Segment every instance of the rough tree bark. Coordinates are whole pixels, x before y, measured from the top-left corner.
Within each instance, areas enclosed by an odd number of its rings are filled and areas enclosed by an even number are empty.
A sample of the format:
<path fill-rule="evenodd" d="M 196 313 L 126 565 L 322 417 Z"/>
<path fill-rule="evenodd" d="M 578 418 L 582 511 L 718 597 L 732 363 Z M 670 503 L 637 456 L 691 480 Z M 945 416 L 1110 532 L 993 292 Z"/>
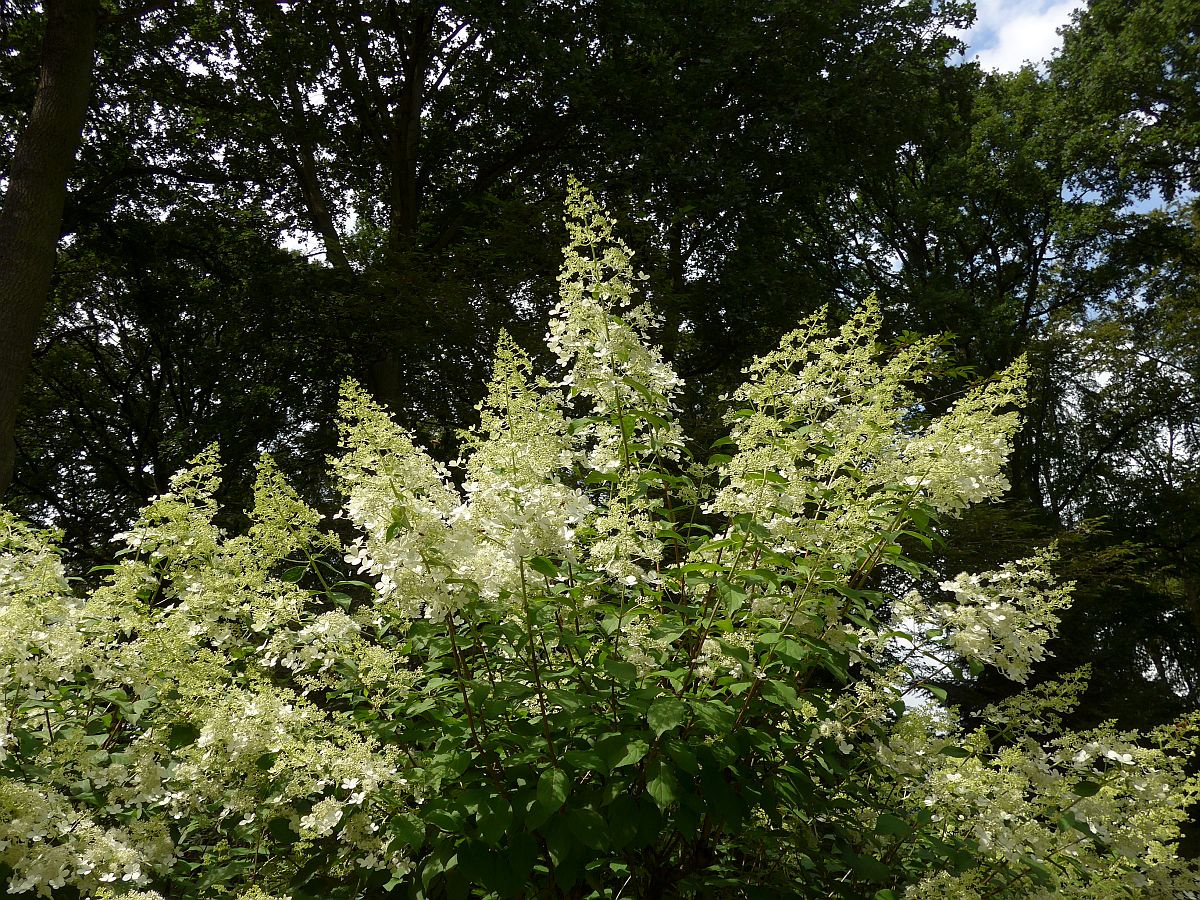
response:
<path fill-rule="evenodd" d="M 31 362 L 35 337 L 46 307 L 61 226 L 68 179 L 81 138 L 90 93 L 99 11 L 99 0 L 46 0 L 40 76 L 32 111 L 18 139 L 8 172 L 9 183 L 0 212 L 0 497 L 7 490 L 13 475 L 17 408 Z"/>

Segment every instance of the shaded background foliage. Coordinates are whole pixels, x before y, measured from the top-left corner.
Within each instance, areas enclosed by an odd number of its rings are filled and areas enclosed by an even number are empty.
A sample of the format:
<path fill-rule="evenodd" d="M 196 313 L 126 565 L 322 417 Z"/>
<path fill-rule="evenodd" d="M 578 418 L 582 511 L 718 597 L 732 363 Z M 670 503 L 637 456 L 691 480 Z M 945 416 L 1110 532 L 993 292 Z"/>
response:
<path fill-rule="evenodd" d="M 572 171 L 609 200 L 648 274 L 647 293 L 667 318 L 661 341 L 689 385 L 683 402 L 691 434 L 714 435 L 720 399 L 749 359 L 822 304 L 843 315 L 874 290 L 884 303 L 892 333 L 953 331 L 952 362 L 986 376 L 1027 352 L 1035 370 L 1033 398 L 1012 465 L 1010 501 L 955 522 L 955 565 L 981 569 L 1061 535 L 1065 575 L 1078 581 L 1077 600 L 1040 678 L 1095 661 L 1093 685 L 1072 727 L 1114 718 L 1133 727 L 1163 721 L 1200 700 L 1200 541 L 1196 429 L 1200 416 L 1200 305 L 1197 294 L 1197 3 L 1192 0 L 1094 0 L 1077 17 L 1049 68 L 991 75 L 956 60 L 954 31 L 973 15 L 968 3 L 567 0 L 556 2 L 354 0 L 340 5 L 246 1 L 104 6 L 93 98 L 65 214 L 50 313 L 39 340 L 19 422 L 17 475 L 5 502 L 25 515 L 66 529 L 68 545 L 86 561 L 105 558 L 108 539 L 184 460 L 217 438 L 228 464 L 227 500 L 241 504 L 256 454 L 271 449 L 307 497 L 322 499 L 335 384 L 353 374 L 442 460 L 457 456 L 456 431 L 472 418 L 499 328 L 535 352 L 555 293 L 562 191 Z M 9 0 L 0 9 L 0 166 L 6 165 L 37 85 L 41 7 Z M 1010 689 L 984 678 L 947 686 L 968 709 Z M 929 390 L 929 410 L 944 409 L 962 383 L 949 378 Z"/>

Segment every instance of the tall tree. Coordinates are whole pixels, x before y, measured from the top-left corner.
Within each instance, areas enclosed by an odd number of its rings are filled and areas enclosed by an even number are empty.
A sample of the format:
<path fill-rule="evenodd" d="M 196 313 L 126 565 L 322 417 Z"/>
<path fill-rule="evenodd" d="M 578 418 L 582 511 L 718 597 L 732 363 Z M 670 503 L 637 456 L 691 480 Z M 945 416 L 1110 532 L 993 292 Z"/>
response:
<path fill-rule="evenodd" d="M 146 497 L 166 492 L 170 476 L 200 447 L 219 441 L 229 473 L 224 495 L 232 510 L 244 507 L 253 465 L 263 450 L 270 450 L 309 496 L 320 496 L 323 484 L 310 463 L 334 450 L 333 429 L 313 424 L 333 421 L 336 392 L 354 344 L 331 273 L 276 245 L 277 233 L 263 212 L 181 202 L 159 221 L 126 211 L 78 231 L 60 253 L 49 321 L 36 341 L 34 366 L 18 432 L 18 477 L 12 493 L 28 515 L 58 524 L 67 543 L 84 559 L 99 559 L 104 550 L 95 536 L 124 527 Z"/>
<path fill-rule="evenodd" d="M 102 261 L 105 231 L 141 229 L 147 247 L 169 242 L 157 258 L 142 258 L 147 283 L 159 267 L 178 267 L 161 279 L 174 285 L 188 271 L 206 282 L 180 295 L 208 298 L 236 284 L 206 264 L 179 263 L 179 210 L 260 210 L 255 225 L 300 235 L 324 257 L 306 273 L 315 286 L 296 290 L 325 304 L 307 336 L 272 341 L 273 371 L 282 382 L 339 358 L 442 458 L 454 458 L 456 429 L 468 423 L 496 330 L 502 325 L 527 345 L 536 345 L 554 295 L 560 191 L 570 170 L 612 195 L 632 227 L 655 301 L 668 314 L 671 349 L 695 388 L 689 402 L 695 420 L 710 420 L 710 404 L 750 354 L 771 344 L 802 314 L 840 295 L 833 257 L 810 243 L 828 194 L 858 169 L 885 173 L 921 123 L 930 93 L 953 92 L 961 80 L 945 58 L 964 11 L 956 4 L 887 6 L 855 0 L 827 4 L 740 2 L 515 4 L 490 0 L 406 4 L 358 0 L 341 6 L 261 3 L 180 4 L 148 18 L 135 39 L 102 42 L 95 117 L 67 217 L 80 249 L 70 256 L 79 276 L 60 286 L 54 336 L 80 345 L 77 360 L 93 360 L 115 309 L 128 329 L 162 332 L 147 303 L 133 303 L 127 261 Z M 57 408 L 93 393 L 62 384 L 64 396 L 41 397 L 26 437 L 24 490 L 35 507 L 87 492 L 68 486 L 86 473 L 50 464 L 46 427 Z M 110 481 L 118 491 L 151 490 L 143 450 L 136 407 L 116 405 L 107 416 L 79 421 L 96 446 L 126 447 L 127 477 Z M 253 308 L 236 301 L 225 305 L 229 331 L 262 335 Z M 246 279 L 268 284 L 278 254 L 236 255 L 257 271 Z M 245 418 L 228 402 L 215 414 L 266 429 L 255 440 L 270 443 L 266 419 Z M 158 447 L 197 446 L 202 429 L 160 437 Z M 97 298 L 84 273 L 126 273 Z M 174 374 L 185 383 L 213 370 L 195 359 Z M 41 389 L 60 383 L 47 347 Z M 88 305 L 105 310 L 95 324 L 77 316 Z M 171 339 L 173 358 L 186 360 L 187 341 Z M 251 369 L 229 368 L 222 379 L 250 378 Z M 190 419 L 170 414 L 158 422 L 175 429 Z M 205 315 L 219 318 L 222 306 L 205 299 Z M 279 283 L 303 282 L 290 264 Z M 152 468 L 179 461 L 168 452 Z"/>
<path fill-rule="evenodd" d="M 1200 97 L 1196 87 L 1200 68 L 1200 3 L 1195 0 L 1093 0 L 1075 13 L 1072 23 L 1063 33 L 1063 51 L 1050 64 L 1050 77 L 1073 102 L 1062 110 L 1068 128 L 1066 149 L 1073 159 L 1078 180 L 1089 189 L 1111 195 L 1145 198 L 1156 192 L 1168 200 L 1194 192 L 1200 183 Z"/>
<path fill-rule="evenodd" d="M 39 81 L 32 109 L 18 140 L 7 172 L 8 184 L 0 214 L 0 496 L 8 489 L 15 460 L 14 430 L 21 393 L 31 361 L 34 338 L 46 307 L 67 190 L 67 183 L 87 112 L 99 12 L 99 0 L 47 0 Z"/>

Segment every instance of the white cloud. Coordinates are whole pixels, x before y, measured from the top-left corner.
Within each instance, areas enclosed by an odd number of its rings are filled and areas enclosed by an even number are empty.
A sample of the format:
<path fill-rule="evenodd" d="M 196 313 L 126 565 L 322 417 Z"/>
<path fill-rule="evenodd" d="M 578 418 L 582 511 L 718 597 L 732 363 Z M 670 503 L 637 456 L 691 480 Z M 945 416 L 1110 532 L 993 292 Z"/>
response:
<path fill-rule="evenodd" d="M 1025 62 L 1040 63 L 1053 54 L 1062 44 L 1057 29 L 1067 24 L 1073 11 L 1084 6 L 1083 0 L 1059 0 L 1055 3 L 1044 0 L 977 0 L 977 20 L 974 27 L 963 36 L 968 45 L 967 59 L 977 59 L 985 70 L 1015 71 Z"/>

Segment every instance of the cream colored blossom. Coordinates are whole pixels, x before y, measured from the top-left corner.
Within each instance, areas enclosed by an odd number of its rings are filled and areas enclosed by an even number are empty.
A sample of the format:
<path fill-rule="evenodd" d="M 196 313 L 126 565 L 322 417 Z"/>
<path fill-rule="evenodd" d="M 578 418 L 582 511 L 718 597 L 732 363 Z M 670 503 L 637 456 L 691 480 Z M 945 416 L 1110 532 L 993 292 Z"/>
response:
<path fill-rule="evenodd" d="M 953 603 L 927 603 L 917 594 L 910 594 L 897 609 L 898 616 L 911 618 L 928 631 L 939 632 L 940 642 L 965 659 L 995 667 L 1011 679 L 1023 683 L 1028 678 L 1032 664 L 1046 658 L 1045 644 L 1056 632 L 1059 611 L 1069 605 L 1071 585 L 1057 585 L 1047 569 L 1056 555 L 1048 550 L 1029 558 L 1006 564 L 998 570 L 978 574 L 960 573 L 955 579 L 942 582 L 941 589 L 953 595 Z"/>
<path fill-rule="evenodd" d="M 851 571 L 861 563 L 861 549 L 879 540 L 890 544 L 909 510 L 955 515 L 972 504 L 999 497 L 1008 487 L 1003 472 L 1017 418 L 1012 408 L 1022 402 L 1023 363 L 1018 363 L 991 382 L 971 391 L 944 415 L 922 426 L 913 389 L 928 379 L 937 340 L 918 341 L 886 356 L 876 342 L 882 322 L 878 302 L 870 297 L 838 331 L 830 334 L 822 311 L 783 339 L 778 349 L 758 359 L 746 369 L 748 379 L 731 395 L 730 434 L 735 450 L 720 471 L 724 483 L 707 508 L 728 517 L 747 516 L 771 534 L 771 549 L 788 554 L 816 555 L 828 564 Z"/>

